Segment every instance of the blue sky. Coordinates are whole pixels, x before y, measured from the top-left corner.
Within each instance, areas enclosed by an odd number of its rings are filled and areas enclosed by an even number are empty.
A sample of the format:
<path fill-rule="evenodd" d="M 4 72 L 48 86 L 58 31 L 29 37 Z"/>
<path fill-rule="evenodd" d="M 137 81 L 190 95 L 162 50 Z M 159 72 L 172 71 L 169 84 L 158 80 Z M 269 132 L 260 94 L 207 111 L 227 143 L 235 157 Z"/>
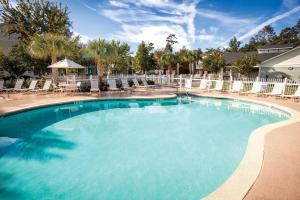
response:
<path fill-rule="evenodd" d="M 300 0 L 124 0 L 120 1 L 114 0 L 59 0 L 69 7 L 71 20 L 73 21 L 73 29 L 74 33 L 81 35 L 81 40 L 85 42 L 90 39 L 100 38 L 111 39 L 117 39 L 130 44 L 134 52 L 137 45 L 141 40 L 153 42 L 157 48 L 165 46 L 165 39 L 168 34 L 173 33 L 177 36 L 179 42 L 176 46 L 177 49 L 185 46 L 192 48 L 226 47 L 229 40 L 234 36 L 245 43 L 265 25 L 272 24 L 277 32 L 281 30 L 281 28 L 294 25 L 300 17 Z"/>

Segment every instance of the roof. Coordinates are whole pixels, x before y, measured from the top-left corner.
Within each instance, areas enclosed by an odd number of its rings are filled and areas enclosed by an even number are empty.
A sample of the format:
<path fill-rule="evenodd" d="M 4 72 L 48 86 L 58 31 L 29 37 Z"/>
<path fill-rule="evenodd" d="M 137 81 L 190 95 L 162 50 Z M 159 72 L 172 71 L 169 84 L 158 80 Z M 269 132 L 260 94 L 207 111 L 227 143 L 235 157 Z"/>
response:
<path fill-rule="evenodd" d="M 258 61 L 262 62 L 280 54 L 282 53 L 266 53 L 258 54 L 258 52 L 256 51 L 251 51 L 249 52 L 225 52 L 224 55 L 225 63 L 227 66 L 231 65 L 238 60 L 244 57 L 245 56 L 256 56 L 258 60 Z"/>
<path fill-rule="evenodd" d="M 279 57 L 292 52 L 298 49 L 300 49 L 300 46 L 298 46 L 294 48 L 285 52 L 278 55 L 272 57 L 263 61 L 262 63 L 264 63 L 272 60 Z"/>
<path fill-rule="evenodd" d="M 257 55 L 257 52 L 256 51 L 252 51 L 250 52 L 225 52 L 224 55 L 225 63 L 226 65 L 230 65 L 237 61 L 238 60 L 245 56 L 253 55 Z"/>
<path fill-rule="evenodd" d="M 291 44 L 274 44 L 272 45 L 266 45 L 257 47 L 257 49 L 273 49 L 288 48 L 293 48 L 293 45 Z"/>

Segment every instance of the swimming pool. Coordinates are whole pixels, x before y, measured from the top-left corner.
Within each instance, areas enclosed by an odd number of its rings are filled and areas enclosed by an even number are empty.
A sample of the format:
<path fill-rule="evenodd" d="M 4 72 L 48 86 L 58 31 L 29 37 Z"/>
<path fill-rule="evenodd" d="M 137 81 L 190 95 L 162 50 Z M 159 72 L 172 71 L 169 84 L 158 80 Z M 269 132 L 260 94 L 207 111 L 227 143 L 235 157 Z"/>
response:
<path fill-rule="evenodd" d="M 288 119 L 289 115 L 282 111 L 256 104 L 239 101 L 198 97 L 179 97 L 174 99 L 138 100 L 115 100 L 80 102 L 37 109 L 0 118 L 0 199 L 199 199 L 206 196 L 220 186 L 234 171 L 243 157 L 247 144 L 248 138 L 252 131 L 260 126 Z"/>

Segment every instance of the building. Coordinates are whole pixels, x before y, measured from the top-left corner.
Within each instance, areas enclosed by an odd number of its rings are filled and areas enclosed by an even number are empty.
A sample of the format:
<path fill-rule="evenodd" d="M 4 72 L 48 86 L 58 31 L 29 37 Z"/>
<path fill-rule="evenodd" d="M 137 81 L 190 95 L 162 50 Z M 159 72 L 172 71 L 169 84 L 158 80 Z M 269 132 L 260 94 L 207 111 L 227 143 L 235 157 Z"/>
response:
<path fill-rule="evenodd" d="M 275 45 L 268 45 L 257 47 L 257 51 L 245 52 L 225 52 L 224 55 L 225 63 L 227 71 L 231 68 L 234 63 L 245 56 L 256 56 L 260 64 L 254 67 L 253 71 L 250 74 L 250 76 L 258 76 L 266 78 L 282 78 L 286 77 L 289 78 L 294 79 L 300 75 L 297 75 L 297 70 L 289 70 L 283 67 L 278 67 L 275 62 L 281 63 L 281 59 L 285 59 L 290 56 L 288 56 L 285 54 L 289 54 L 291 56 L 296 56 L 289 53 L 290 52 L 294 52 L 294 49 L 297 49 L 298 47 L 293 49 L 293 46 L 289 44 L 279 44 Z M 280 55 L 284 55 L 284 57 Z"/>
<path fill-rule="evenodd" d="M 259 64 L 259 77 L 266 78 L 286 78 L 298 81 L 300 81 L 300 46 L 297 47 L 289 50 L 265 60 Z"/>

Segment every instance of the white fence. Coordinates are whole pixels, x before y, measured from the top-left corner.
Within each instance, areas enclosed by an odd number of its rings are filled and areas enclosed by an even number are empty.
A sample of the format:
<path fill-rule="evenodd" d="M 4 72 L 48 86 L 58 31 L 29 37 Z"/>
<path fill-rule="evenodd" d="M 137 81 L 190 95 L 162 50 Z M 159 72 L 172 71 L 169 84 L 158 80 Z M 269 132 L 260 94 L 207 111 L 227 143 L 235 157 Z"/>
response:
<path fill-rule="evenodd" d="M 195 89 L 199 88 L 201 80 L 207 80 L 208 84 L 207 91 L 214 88 L 218 80 L 221 80 L 221 77 L 213 76 L 204 76 L 184 74 L 180 75 L 125 75 L 121 74 L 119 75 L 112 75 L 104 77 L 104 81 L 108 79 L 139 79 L 144 78 L 148 80 L 152 80 L 156 85 L 172 87 L 178 88 L 180 90 L 184 91 L 186 82 L 190 80 L 191 88 Z M 247 91 L 251 90 L 254 82 L 260 82 L 267 86 L 263 92 L 270 92 L 273 88 L 276 83 L 284 83 L 285 87 L 284 92 L 285 95 L 293 94 L 297 89 L 300 85 L 300 82 L 295 81 L 287 79 L 288 78 L 283 79 L 259 78 L 247 77 L 237 78 L 229 77 L 226 79 L 222 79 L 224 82 L 223 87 L 223 91 L 231 91 L 232 85 L 234 81 L 242 81 L 244 86 L 242 91 Z M 60 78 L 60 80 L 68 83 L 73 82 L 89 82 L 90 79 L 97 79 L 97 76 L 65 76 Z"/>

